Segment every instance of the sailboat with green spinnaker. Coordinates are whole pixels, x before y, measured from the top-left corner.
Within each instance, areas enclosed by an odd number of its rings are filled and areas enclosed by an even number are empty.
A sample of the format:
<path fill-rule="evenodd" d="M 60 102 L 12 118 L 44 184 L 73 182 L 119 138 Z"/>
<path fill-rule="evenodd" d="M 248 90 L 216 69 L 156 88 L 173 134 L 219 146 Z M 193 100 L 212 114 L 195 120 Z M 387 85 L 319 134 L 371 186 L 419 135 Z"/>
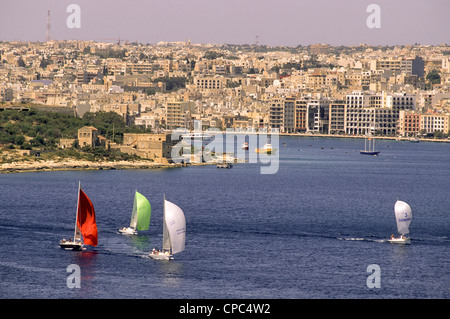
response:
<path fill-rule="evenodd" d="M 151 213 L 151 206 L 149 202 L 146 197 L 145 197 L 136 190 L 134 200 L 132 213 L 131 217 L 130 226 L 128 227 L 123 227 L 119 229 L 119 232 L 125 235 L 136 235 L 139 233 L 136 231 L 141 231 L 148 230 L 150 221 Z"/>

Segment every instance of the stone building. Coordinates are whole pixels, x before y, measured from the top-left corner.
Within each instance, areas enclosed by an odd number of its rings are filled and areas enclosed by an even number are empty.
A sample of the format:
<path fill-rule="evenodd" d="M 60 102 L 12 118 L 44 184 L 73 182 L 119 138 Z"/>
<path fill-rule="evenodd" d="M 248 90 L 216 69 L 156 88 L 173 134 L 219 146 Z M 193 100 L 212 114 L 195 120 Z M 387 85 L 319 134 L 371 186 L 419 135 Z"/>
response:
<path fill-rule="evenodd" d="M 174 144 L 171 139 L 171 134 L 161 134 L 139 133 L 124 133 L 123 144 L 120 148 L 121 152 L 130 154 L 134 154 L 142 158 L 151 159 L 157 163 L 167 163 L 171 162 L 171 152 L 173 144 Z"/>
<path fill-rule="evenodd" d="M 78 130 L 78 137 L 79 145 L 80 147 L 89 146 L 93 147 L 99 145 L 98 130 L 94 127 L 90 126 L 86 126 Z"/>

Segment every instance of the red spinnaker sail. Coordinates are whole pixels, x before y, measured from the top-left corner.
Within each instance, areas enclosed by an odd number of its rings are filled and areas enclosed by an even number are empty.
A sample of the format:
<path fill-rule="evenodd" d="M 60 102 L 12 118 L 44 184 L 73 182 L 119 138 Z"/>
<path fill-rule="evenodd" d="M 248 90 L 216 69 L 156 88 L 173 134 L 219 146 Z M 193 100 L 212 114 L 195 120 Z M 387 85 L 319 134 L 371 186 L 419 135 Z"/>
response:
<path fill-rule="evenodd" d="M 98 242 L 98 232 L 95 217 L 95 212 L 94 207 L 92 203 L 86 194 L 80 189 L 78 208 L 78 215 L 77 223 L 78 227 L 81 231 L 85 245 L 97 246 Z"/>

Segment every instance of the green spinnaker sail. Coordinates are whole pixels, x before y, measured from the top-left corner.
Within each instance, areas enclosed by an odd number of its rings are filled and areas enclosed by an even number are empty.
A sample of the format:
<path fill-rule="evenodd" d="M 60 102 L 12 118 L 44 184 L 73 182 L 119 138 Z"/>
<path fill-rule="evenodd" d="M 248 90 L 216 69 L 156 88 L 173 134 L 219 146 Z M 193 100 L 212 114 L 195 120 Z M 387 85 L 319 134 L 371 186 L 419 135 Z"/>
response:
<path fill-rule="evenodd" d="M 136 191 L 135 194 L 133 209 L 131 226 L 139 231 L 144 230 L 148 230 L 149 226 L 151 214 L 151 206 L 149 202 L 143 195 Z M 136 223 L 134 226 L 134 219 Z"/>

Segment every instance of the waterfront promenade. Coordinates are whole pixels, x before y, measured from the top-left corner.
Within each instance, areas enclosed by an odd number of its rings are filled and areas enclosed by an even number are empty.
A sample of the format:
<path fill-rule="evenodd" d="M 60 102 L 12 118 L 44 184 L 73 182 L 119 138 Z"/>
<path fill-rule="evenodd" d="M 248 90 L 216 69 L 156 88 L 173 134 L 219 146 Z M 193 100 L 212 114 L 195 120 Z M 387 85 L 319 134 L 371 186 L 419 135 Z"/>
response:
<path fill-rule="evenodd" d="M 280 133 L 280 136 L 297 136 L 314 137 L 337 138 L 356 138 L 363 139 L 367 136 L 361 135 L 346 135 L 326 134 L 322 134 L 316 133 L 318 134 L 300 133 Z M 403 137 L 383 136 L 373 136 L 374 139 L 394 140 L 403 141 L 411 141 L 412 138 L 408 137 Z M 435 142 L 448 143 L 450 142 L 450 138 L 445 139 L 429 138 L 419 138 L 419 141 L 430 142 Z"/>
<path fill-rule="evenodd" d="M 284 136 L 303 137 L 309 137 L 332 138 L 350 138 L 363 139 L 368 136 L 362 135 L 335 134 L 315 133 L 297 133 L 261 132 L 256 131 L 252 132 L 240 131 L 232 131 L 233 134 L 249 135 L 258 134 L 263 134 Z M 406 141 L 410 141 L 414 138 L 408 137 L 384 136 L 371 136 L 375 139 L 391 140 Z M 419 138 L 419 141 L 427 142 L 431 142 L 450 143 L 450 138 L 440 138 L 442 139 L 434 138 Z"/>

